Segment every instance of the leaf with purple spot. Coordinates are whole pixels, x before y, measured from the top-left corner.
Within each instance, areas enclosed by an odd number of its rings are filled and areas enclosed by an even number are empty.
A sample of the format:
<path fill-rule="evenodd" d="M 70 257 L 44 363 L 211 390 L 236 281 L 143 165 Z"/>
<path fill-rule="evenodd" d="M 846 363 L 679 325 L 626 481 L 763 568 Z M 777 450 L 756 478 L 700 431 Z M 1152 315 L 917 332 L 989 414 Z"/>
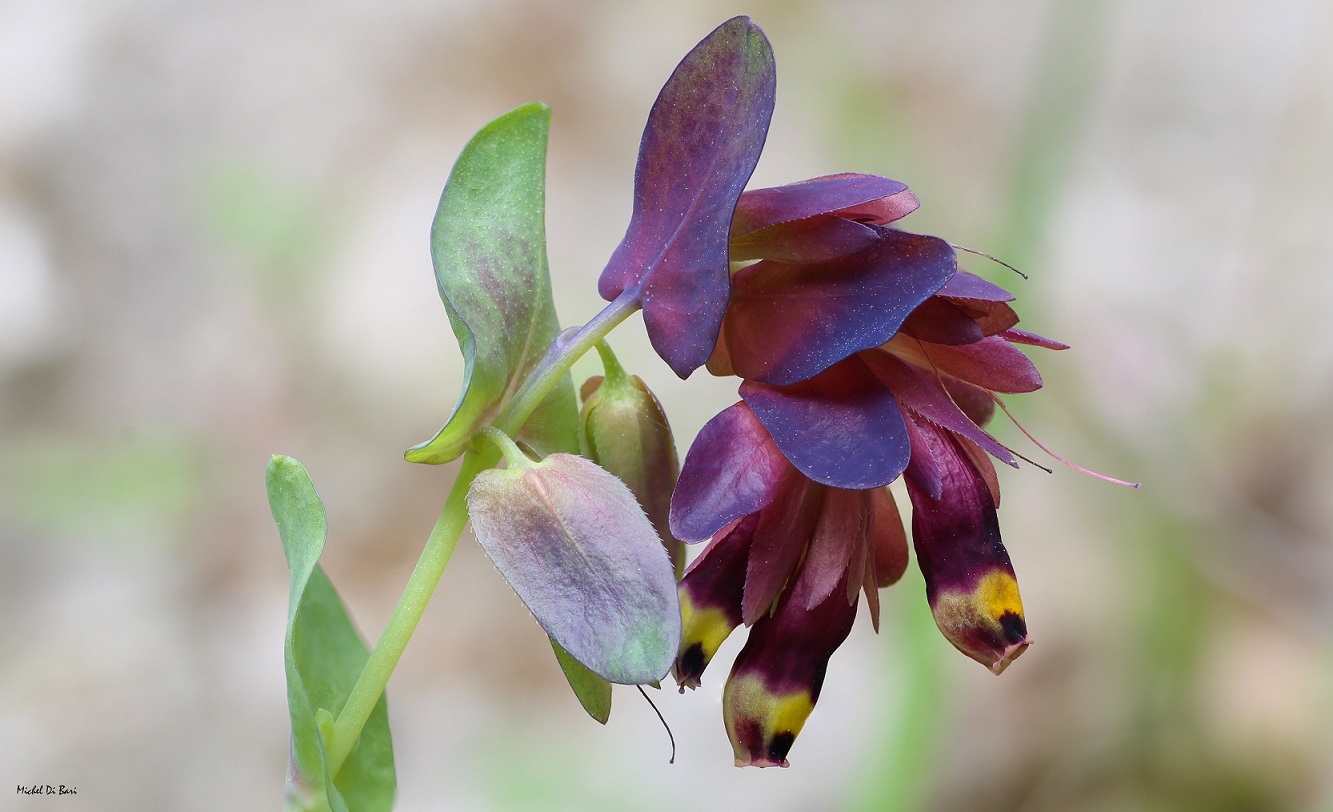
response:
<path fill-rule="evenodd" d="M 431 247 L 439 291 L 465 359 L 463 390 L 450 419 L 434 438 L 407 451 L 408 461 L 439 464 L 461 456 L 476 429 L 489 424 L 540 360 L 559 330 L 548 274 L 544 228 L 545 160 L 550 111 L 544 104 L 527 104 L 495 120 L 480 131 L 461 153 L 442 195 L 431 232 Z M 519 436 L 540 453 L 577 450 L 577 411 L 571 382 L 566 377 L 551 391 Z"/>

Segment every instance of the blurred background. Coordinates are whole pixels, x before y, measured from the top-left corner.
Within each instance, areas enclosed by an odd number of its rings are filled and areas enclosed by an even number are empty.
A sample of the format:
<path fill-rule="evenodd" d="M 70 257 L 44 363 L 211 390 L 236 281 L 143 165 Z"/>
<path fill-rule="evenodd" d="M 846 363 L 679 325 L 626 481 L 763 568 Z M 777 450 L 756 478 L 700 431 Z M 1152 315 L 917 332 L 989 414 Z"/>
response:
<path fill-rule="evenodd" d="M 840 171 L 878 172 L 907 182 L 924 203 L 902 226 L 996 254 L 1031 273 L 1029 282 L 973 257 L 963 265 L 1014 290 L 1025 326 L 1074 346 L 1038 357 L 1048 388 L 1010 401 L 1021 421 L 1058 454 L 1146 486 L 1136 493 L 1065 469 L 1004 471 L 1001 519 L 1037 644 L 999 680 L 955 652 L 932 627 L 918 575 L 885 592 L 885 625 L 877 637 L 864 616 L 832 662 L 819 706 L 793 749 L 790 770 L 735 770 L 721 720 L 720 695 L 731 639 L 699 692 L 654 694 L 680 745 L 674 767 L 658 720 L 634 691 L 620 690 L 606 729 L 582 715 L 533 620 L 467 536 L 389 687 L 401 810 L 1333 810 L 1333 317 L 1333 7 L 1319 0 L 1219 4 L 1205 0 L 962 1 L 758 0 L 743 8 L 703 2 L 480 0 L 187 3 L 164 0 L 0 0 L 0 781 L 78 786 L 78 797 L 4 800 L 2 809 L 279 809 L 288 747 L 282 656 L 288 574 L 262 486 L 271 453 L 300 458 L 325 498 L 331 531 L 323 562 L 364 633 L 378 636 L 438 512 L 454 471 L 405 464 L 402 451 L 436 432 L 457 399 L 462 363 L 435 289 L 427 247 L 428 225 L 454 157 L 478 127 L 519 103 L 541 99 L 554 107 L 548 175 L 550 255 L 558 308 L 566 325 L 584 322 L 600 308 L 594 281 L 626 226 L 639 133 L 657 90 L 686 50 L 729 15 L 747 12 L 768 32 L 779 61 L 778 107 L 754 186 Z M 734 380 L 677 380 L 650 351 L 636 317 L 611 342 L 663 400 L 683 452 L 700 425 L 736 398 Z M 1011 425 L 995 426 L 1004 442 L 1041 457 Z"/>

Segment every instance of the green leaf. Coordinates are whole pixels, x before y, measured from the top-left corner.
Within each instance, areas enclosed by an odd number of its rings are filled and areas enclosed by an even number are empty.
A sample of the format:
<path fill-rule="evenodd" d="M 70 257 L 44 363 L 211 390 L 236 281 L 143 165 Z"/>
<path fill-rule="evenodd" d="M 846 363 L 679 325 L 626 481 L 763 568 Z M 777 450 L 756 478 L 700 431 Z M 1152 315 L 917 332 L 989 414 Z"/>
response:
<path fill-rule="evenodd" d="M 595 674 L 574 658 L 552 639 L 551 643 L 558 662 L 561 667 L 570 686 L 584 709 L 593 719 L 602 724 L 607 723 L 611 709 L 612 696 L 611 685 L 608 681 Z"/>
<path fill-rule="evenodd" d="M 336 591 L 317 563 L 325 542 L 327 527 L 323 506 L 303 465 L 290 457 L 274 456 L 267 467 L 266 480 L 271 510 L 277 524 L 291 574 L 285 657 L 292 739 L 288 776 L 287 809 L 336 812 L 387 812 L 392 806 L 396 783 L 386 701 L 382 696 L 337 777 L 330 783 L 327 744 L 321 730 L 329 730 L 350 693 L 369 655 Z"/>
<path fill-rule="evenodd" d="M 661 680 L 674 662 L 680 642 L 681 618 L 673 569 L 661 541 L 633 495 L 620 480 L 587 459 L 569 454 L 554 454 L 539 462 L 480 472 L 468 493 L 469 514 L 479 544 L 552 639 L 593 673 L 613 683 L 644 684 Z"/>
<path fill-rule="evenodd" d="M 463 454 L 474 431 L 490 423 L 539 361 L 559 331 L 548 273 L 544 234 L 545 160 L 550 111 L 544 104 L 526 104 L 495 120 L 480 131 L 461 153 L 443 192 L 431 231 L 432 254 L 440 293 L 465 360 L 463 391 L 448 422 L 433 439 L 407 451 L 408 461 L 435 464 L 449 461 Z M 552 390 L 519 436 L 541 454 L 577 450 L 577 417 L 572 384 L 567 376 Z"/>

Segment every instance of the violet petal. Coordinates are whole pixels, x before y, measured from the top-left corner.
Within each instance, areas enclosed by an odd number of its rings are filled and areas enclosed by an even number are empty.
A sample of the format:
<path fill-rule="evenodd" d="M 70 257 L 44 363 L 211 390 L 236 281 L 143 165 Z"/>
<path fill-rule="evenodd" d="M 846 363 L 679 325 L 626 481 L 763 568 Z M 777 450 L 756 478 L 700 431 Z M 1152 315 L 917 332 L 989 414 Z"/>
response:
<path fill-rule="evenodd" d="M 706 361 L 716 339 L 728 298 L 729 278 L 728 240 L 730 224 L 737 201 L 756 164 L 766 136 L 775 94 L 775 68 L 771 48 L 761 30 L 745 17 L 736 17 L 715 29 L 682 60 L 664 86 L 651 110 L 640 148 L 635 181 L 634 209 L 627 232 L 600 277 L 599 293 L 611 301 L 627 289 L 637 288 L 652 346 L 682 379 Z"/>
<path fill-rule="evenodd" d="M 669 523 L 672 534 L 683 541 L 695 542 L 707 539 L 730 521 L 758 511 L 773 500 L 782 477 L 792 466 L 775 445 L 768 431 L 744 402 L 733 405 L 712 418 L 699 432 L 686 456 L 671 502 Z"/>
<path fill-rule="evenodd" d="M 814 481 L 840 488 L 866 489 L 885 485 L 897 478 L 909 462 L 910 448 L 901 412 L 893 393 L 876 378 L 858 356 L 852 356 L 808 380 L 782 387 L 746 380 L 740 387 L 741 396 L 772 436 L 777 447 L 795 467 Z"/>
<path fill-rule="evenodd" d="M 881 236 L 871 248 L 853 256 L 831 262 L 810 265 L 761 262 L 738 271 L 733 280 L 733 296 L 724 327 L 732 368 L 742 377 L 780 386 L 804 380 L 858 351 L 889 342 L 909 314 L 936 291 L 954 273 L 956 257 L 950 245 L 936 238 L 876 227 Z"/>

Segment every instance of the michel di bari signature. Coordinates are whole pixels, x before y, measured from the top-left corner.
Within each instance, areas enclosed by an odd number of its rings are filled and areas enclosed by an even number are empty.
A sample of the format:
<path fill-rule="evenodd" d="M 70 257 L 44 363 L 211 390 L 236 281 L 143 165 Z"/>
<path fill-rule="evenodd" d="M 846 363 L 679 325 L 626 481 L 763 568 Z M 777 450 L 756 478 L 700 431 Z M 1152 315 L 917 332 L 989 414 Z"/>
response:
<path fill-rule="evenodd" d="M 62 785 L 53 785 L 33 784 L 31 785 L 17 785 L 17 794 L 26 795 L 73 795 L 77 794 L 77 787 Z"/>

